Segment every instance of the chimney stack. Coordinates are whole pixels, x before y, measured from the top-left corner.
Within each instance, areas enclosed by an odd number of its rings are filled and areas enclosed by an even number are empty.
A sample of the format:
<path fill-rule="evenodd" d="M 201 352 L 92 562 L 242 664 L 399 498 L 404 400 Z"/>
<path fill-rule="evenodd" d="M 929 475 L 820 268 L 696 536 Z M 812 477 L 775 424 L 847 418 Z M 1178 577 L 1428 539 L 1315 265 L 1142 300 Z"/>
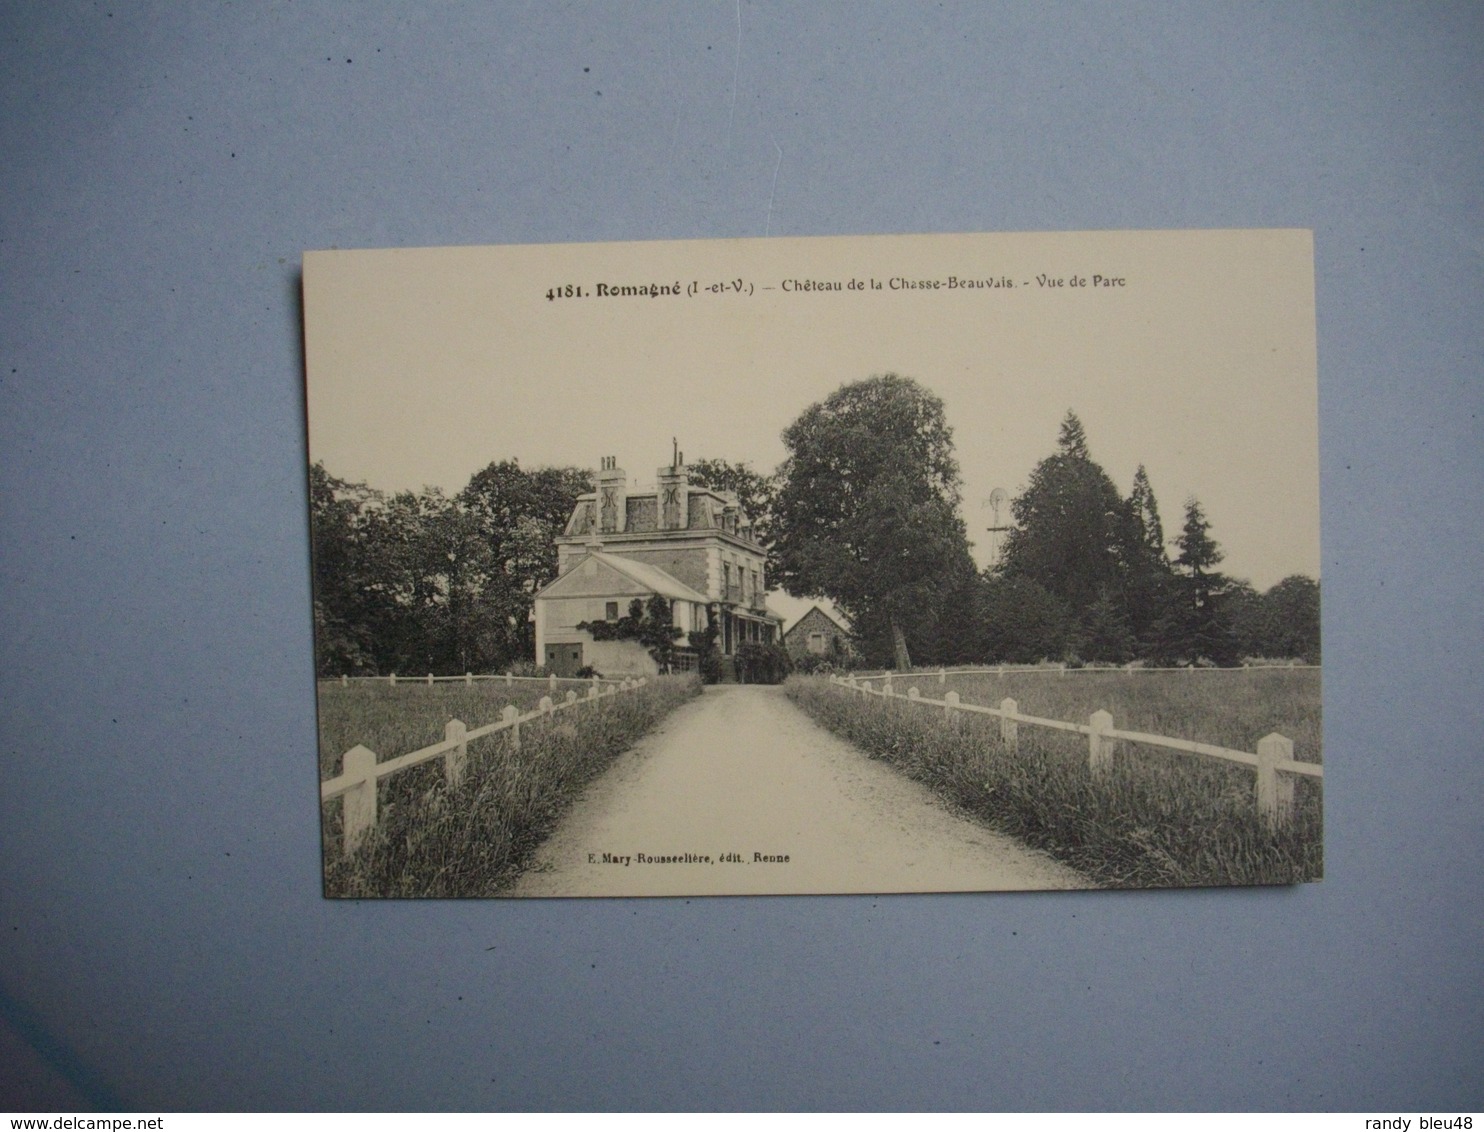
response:
<path fill-rule="evenodd" d="M 626 502 L 626 472 L 616 466 L 616 456 L 601 457 L 599 472 L 597 476 L 598 530 L 604 533 L 623 533 L 626 528 L 627 507 Z"/>

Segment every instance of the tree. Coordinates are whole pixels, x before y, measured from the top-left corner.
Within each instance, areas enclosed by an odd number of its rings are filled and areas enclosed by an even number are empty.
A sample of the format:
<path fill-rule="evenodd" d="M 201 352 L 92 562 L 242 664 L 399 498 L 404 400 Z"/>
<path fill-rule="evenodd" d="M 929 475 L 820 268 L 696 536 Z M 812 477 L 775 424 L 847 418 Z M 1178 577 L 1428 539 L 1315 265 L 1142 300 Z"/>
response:
<path fill-rule="evenodd" d="M 532 652 L 528 619 L 534 592 L 556 573 L 555 541 L 580 493 L 591 488 L 590 472 L 569 468 L 523 471 L 512 460 L 488 465 L 453 499 L 434 487 L 388 497 L 366 485 L 339 480 L 318 463 L 309 470 L 314 565 L 317 666 L 321 674 L 400 672 L 458 673 L 496 668 Z"/>
<path fill-rule="evenodd" d="M 1298 658 L 1307 663 L 1318 665 L 1321 661 L 1320 606 L 1320 582 L 1303 575 L 1292 575 L 1281 580 L 1264 595 L 1264 602 L 1270 609 L 1275 630 L 1268 655 Z"/>
<path fill-rule="evenodd" d="M 1115 600 L 1111 593 L 1106 592 L 1084 612 L 1079 627 L 1075 648 L 1077 653 L 1083 660 L 1122 663 L 1132 659 L 1137 648 L 1137 642 L 1124 611 L 1123 603 Z"/>
<path fill-rule="evenodd" d="M 1062 601 L 1032 579 L 1016 576 L 1009 577 L 987 570 L 980 591 L 975 620 L 981 628 L 980 659 L 997 663 L 1033 663 L 1045 659 L 1062 657 L 1067 650 L 1072 621 L 1070 612 Z"/>
<path fill-rule="evenodd" d="M 557 552 L 554 540 L 564 528 L 579 494 L 593 490 L 592 472 L 576 468 L 540 468 L 530 472 L 521 469 L 516 461 L 495 461 L 476 473 L 456 498 L 459 504 L 475 516 L 492 555 L 512 588 L 531 593 L 556 575 Z"/>
<path fill-rule="evenodd" d="M 1133 522 L 1129 508 L 1104 470 L 1091 459 L 1083 426 L 1073 411 L 1068 413 L 1061 426 L 1057 452 L 1041 461 L 1032 472 L 1026 489 L 1011 504 L 1015 524 L 1005 541 L 1000 570 L 1005 576 L 1032 579 L 1057 598 L 1079 619 L 1098 601 L 1111 601 L 1121 617 L 1126 609 L 1127 566 L 1137 551 L 1133 544 L 1139 526 Z"/>
<path fill-rule="evenodd" d="M 1240 655 L 1276 658 L 1297 658 L 1309 663 L 1320 663 L 1320 583 L 1304 575 L 1293 575 L 1283 579 L 1264 594 L 1259 594 L 1243 582 L 1233 585 L 1223 597 L 1238 639 Z"/>
<path fill-rule="evenodd" d="M 1147 657 L 1154 651 L 1154 627 L 1168 601 L 1173 572 L 1165 546 L 1165 539 L 1156 499 L 1144 465 L 1140 464 L 1136 470 L 1130 495 L 1126 503 L 1129 532 L 1126 538 L 1124 601 L 1128 629 L 1136 640 L 1136 650 Z"/>
<path fill-rule="evenodd" d="M 1191 497 L 1186 501 L 1184 526 L 1175 542 L 1180 552 L 1174 563 L 1179 583 L 1174 589 L 1175 609 L 1165 623 L 1178 634 L 1175 644 L 1179 653 L 1191 663 L 1203 658 L 1220 665 L 1235 664 L 1238 658 L 1237 640 L 1229 617 L 1223 607 L 1222 598 L 1231 585 L 1230 579 L 1214 570 L 1225 557 L 1210 533 L 1210 525 L 1197 499 Z"/>
<path fill-rule="evenodd" d="M 380 495 L 362 483 L 353 483 L 333 477 L 319 461 L 309 468 L 309 489 L 316 662 L 318 675 L 373 674 L 377 672 L 375 625 L 389 614 L 391 605 L 380 601 L 373 574 L 373 560 L 367 545 L 367 510 L 380 504 Z"/>
<path fill-rule="evenodd" d="M 909 635 L 932 630 L 941 612 L 943 585 L 972 567 L 964 524 L 957 512 L 960 496 L 959 472 L 942 401 L 909 378 L 888 374 L 845 385 L 823 401 L 810 407 L 782 433 L 789 455 L 781 467 L 773 517 L 776 580 L 794 596 L 824 596 L 832 599 L 860 630 L 874 623 L 885 626 L 897 668 L 910 668 Z"/>

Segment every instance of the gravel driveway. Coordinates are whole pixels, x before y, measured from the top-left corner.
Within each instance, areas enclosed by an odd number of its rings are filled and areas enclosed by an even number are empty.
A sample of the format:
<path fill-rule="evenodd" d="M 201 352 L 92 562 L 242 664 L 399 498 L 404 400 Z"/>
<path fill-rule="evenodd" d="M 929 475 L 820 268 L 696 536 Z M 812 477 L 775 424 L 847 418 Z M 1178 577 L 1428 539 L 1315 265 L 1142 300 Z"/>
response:
<path fill-rule="evenodd" d="M 716 686 L 669 717 L 586 790 L 510 893 L 517 896 L 674 895 L 1056 889 L 1091 887 L 1086 878 L 1046 856 L 946 809 L 930 792 L 815 725 L 774 686 Z"/>

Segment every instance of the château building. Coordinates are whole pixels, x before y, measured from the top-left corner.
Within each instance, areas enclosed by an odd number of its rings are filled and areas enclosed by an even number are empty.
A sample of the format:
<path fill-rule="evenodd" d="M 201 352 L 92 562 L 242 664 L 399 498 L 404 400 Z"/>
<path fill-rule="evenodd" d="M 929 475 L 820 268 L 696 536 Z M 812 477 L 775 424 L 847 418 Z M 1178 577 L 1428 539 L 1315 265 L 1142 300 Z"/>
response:
<path fill-rule="evenodd" d="M 730 660 L 744 642 L 777 643 L 782 620 L 766 604 L 765 549 L 756 542 L 750 518 L 742 511 L 735 493 L 691 485 L 687 468 L 677 454 L 676 463 L 658 469 L 653 490 L 635 490 L 613 456 L 602 458 L 595 491 L 580 496 L 562 534 L 556 538 L 559 576 L 534 596 L 536 661 L 561 676 L 574 675 L 585 666 L 605 675 L 655 674 L 659 668 L 644 646 L 635 640 L 595 640 L 591 631 L 577 626 L 626 616 L 632 600 L 660 595 L 670 602 L 674 623 L 679 629 L 676 668 L 695 669 L 697 657 L 688 637 L 714 623 L 725 676 L 732 672 Z"/>

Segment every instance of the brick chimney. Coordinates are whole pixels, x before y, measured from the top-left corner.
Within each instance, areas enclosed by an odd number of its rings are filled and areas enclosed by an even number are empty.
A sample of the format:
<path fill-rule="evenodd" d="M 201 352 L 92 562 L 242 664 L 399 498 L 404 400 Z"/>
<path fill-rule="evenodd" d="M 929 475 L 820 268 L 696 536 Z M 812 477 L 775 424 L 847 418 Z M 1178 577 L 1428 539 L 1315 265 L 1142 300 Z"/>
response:
<path fill-rule="evenodd" d="M 683 530 L 689 527 L 688 486 L 688 469 L 677 455 L 677 463 L 657 469 L 658 529 L 663 530 Z"/>
<path fill-rule="evenodd" d="M 626 528 L 626 472 L 616 466 L 616 456 L 601 457 L 601 466 L 597 476 L 597 500 L 598 530 L 603 533 L 623 533 Z"/>

